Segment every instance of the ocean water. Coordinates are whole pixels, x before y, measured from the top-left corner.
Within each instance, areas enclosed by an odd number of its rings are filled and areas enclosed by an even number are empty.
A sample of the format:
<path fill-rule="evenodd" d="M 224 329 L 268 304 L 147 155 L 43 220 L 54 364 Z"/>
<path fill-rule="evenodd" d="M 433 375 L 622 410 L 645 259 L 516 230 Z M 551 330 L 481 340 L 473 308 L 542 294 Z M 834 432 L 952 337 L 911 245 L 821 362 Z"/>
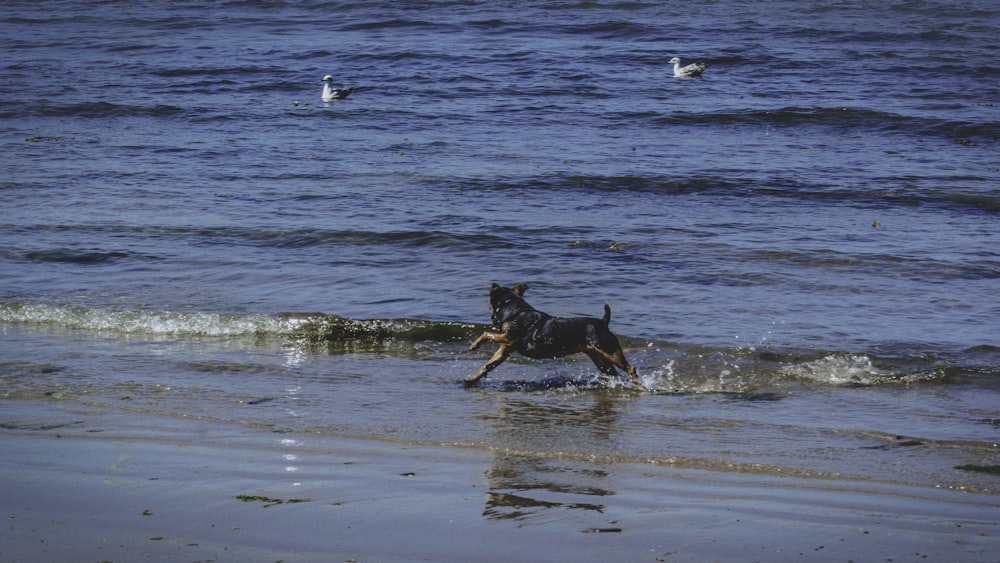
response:
<path fill-rule="evenodd" d="M 1000 62 L 1000 6 L 972 1 L 748 2 L 289 2 L 5 2 L 0 9 L 0 166 L 0 423 L 6 428 L 84 428 L 94 412 L 128 412 L 149 422 L 203 418 L 249 432 L 328 434 L 497 452 L 493 491 L 520 499 L 495 513 L 517 518 L 567 509 L 608 486 L 585 469 L 593 464 L 651 463 L 721 472 L 884 485 L 914 491 L 940 488 L 997 498 L 996 474 L 956 468 L 1000 466 Z M 600 316 L 605 302 L 613 309 L 612 324 L 646 389 L 599 374 L 584 356 L 544 362 L 513 357 L 471 390 L 461 385 L 493 352 L 465 348 L 490 322 L 485 300 L 491 283 L 528 283 L 527 301 L 551 314 Z M 712 63 L 702 79 L 674 79 L 667 59 Z M 323 104 L 320 79 L 327 74 L 356 91 L 346 100 Z"/>

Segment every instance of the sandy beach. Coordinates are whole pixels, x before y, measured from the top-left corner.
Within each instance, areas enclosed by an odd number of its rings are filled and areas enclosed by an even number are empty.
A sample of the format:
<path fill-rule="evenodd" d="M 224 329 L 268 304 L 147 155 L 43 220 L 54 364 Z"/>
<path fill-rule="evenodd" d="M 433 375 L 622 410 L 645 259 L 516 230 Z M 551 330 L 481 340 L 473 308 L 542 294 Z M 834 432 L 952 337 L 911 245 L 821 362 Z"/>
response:
<path fill-rule="evenodd" d="M 107 413 L 82 423 L 74 411 L 16 418 L 8 408 L 0 435 L 0 504 L 4 518 L 0 557 L 3 562 L 52 561 L 571 561 L 595 560 L 646 561 L 991 561 L 1000 547 L 997 497 L 953 491 L 821 478 L 778 478 L 761 473 L 716 471 L 643 463 L 610 463 L 581 459 L 534 459 L 530 452 L 492 451 L 470 446 L 431 445 L 239 428 L 199 418 L 150 419 L 137 413 Z M 516 485 L 519 464 L 551 467 L 549 482 Z M 603 489 L 588 488 L 587 478 L 599 473 Z"/>

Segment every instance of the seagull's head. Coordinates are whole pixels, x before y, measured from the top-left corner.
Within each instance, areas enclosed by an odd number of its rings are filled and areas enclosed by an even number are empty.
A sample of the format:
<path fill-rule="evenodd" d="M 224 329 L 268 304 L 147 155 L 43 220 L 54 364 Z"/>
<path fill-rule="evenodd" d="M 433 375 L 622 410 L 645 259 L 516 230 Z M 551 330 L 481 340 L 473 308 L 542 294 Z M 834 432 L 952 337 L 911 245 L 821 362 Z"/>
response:
<path fill-rule="evenodd" d="M 672 57 L 674 58 L 670 59 L 669 64 L 678 64 L 680 63 L 680 59 L 677 57 Z"/>
<path fill-rule="evenodd" d="M 333 79 L 332 75 L 326 75 L 323 79 L 322 81 L 325 82 L 329 82 L 333 80 Z"/>

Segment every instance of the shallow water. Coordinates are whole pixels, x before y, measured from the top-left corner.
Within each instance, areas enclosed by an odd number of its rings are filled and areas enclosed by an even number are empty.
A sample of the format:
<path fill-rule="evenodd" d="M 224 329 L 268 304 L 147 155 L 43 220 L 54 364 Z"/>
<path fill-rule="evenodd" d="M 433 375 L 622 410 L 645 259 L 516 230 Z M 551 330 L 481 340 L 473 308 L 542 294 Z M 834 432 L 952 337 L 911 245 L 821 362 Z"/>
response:
<path fill-rule="evenodd" d="M 972 2 L 695 2 L 679 14 L 660 4 L 413 2 L 398 5 L 310 2 L 175 3 L 156 5 L 13 2 L 0 7 L 0 126 L 5 134 L 0 202 L 1 423 L 12 429 L 85 424 L 93 409 L 141 413 L 153 420 L 193 417 L 268 432 L 334 435 L 491 450 L 545 490 L 546 464 L 650 463 L 683 468 L 997 494 L 996 476 L 955 466 L 996 466 L 1000 343 L 997 131 L 1000 69 L 994 58 L 1000 11 Z M 489 320 L 485 296 L 493 282 L 529 284 L 528 302 L 552 314 L 600 316 L 604 301 L 614 309 L 611 323 L 648 390 L 601 377 L 585 357 L 543 362 L 511 358 L 473 391 L 460 384 L 490 353 L 464 350 Z M 674 56 L 713 63 L 702 80 L 674 80 L 665 61 Z M 358 89 L 348 101 L 322 104 L 320 78 L 329 73 Z"/>

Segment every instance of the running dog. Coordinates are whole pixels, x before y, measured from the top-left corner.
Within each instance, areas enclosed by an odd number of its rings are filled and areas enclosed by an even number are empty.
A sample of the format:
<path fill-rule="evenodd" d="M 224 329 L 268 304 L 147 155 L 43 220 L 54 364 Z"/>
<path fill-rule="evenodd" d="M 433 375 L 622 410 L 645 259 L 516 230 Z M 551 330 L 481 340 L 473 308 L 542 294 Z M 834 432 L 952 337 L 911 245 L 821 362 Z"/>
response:
<path fill-rule="evenodd" d="M 485 340 L 499 344 L 499 348 L 490 360 L 474 375 L 464 380 L 465 386 L 473 386 L 484 376 L 503 362 L 515 351 L 529 358 L 555 358 L 582 352 L 588 355 L 600 371 L 609 375 L 617 375 L 616 366 L 626 372 L 637 386 L 642 387 L 636 369 L 627 362 L 618 340 L 609 329 L 611 310 L 607 303 L 603 319 L 589 317 L 567 318 L 555 317 L 532 308 L 522 297 L 528 286 L 522 283 L 509 289 L 493 283 L 490 291 L 489 304 L 493 323 L 501 332 L 483 332 L 470 346 L 469 350 L 476 350 Z"/>

